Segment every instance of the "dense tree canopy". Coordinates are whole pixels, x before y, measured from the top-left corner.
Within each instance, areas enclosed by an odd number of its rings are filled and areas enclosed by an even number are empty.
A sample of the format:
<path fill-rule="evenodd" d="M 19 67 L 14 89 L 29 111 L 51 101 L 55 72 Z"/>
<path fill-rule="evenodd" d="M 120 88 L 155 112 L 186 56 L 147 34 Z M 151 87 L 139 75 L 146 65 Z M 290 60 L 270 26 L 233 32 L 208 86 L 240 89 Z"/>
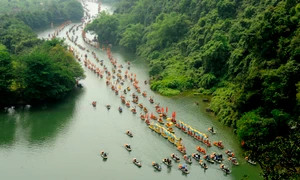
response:
<path fill-rule="evenodd" d="M 32 28 L 38 28 L 47 26 L 49 27 L 51 22 L 62 22 L 68 20 L 80 20 L 83 16 L 83 8 L 78 0 L 50 0 L 52 1 L 46 0 L 28 0 L 16 1 L 12 0 L 8 1 L 1 2 L 0 11 L 0 16 L 7 14 L 10 16 L 14 16 L 21 20 L 26 24 Z"/>
<path fill-rule="evenodd" d="M 201 93 L 214 95 L 210 105 L 215 114 L 223 123 L 234 127 L 240 140 L 245 142 L 245 146 L 249 151 L 250 157 L 261 164 L 265 179 L 299 179 L 299 173 L 296 168 L 300 166 L 299 160 L 300 150 L 299 146 L 300 80 L 300 27 L 300 0 L 267 0 L 263 1 L 253 0 L 176 0 L 172 1 L 158 0 L 121 0 L 113 15 L 106 15 L 106 19 L 115 20 L 114 28 L 108 33 L 106 29 L 111 27 L 111 21 L 98 20 L 91 24 L 89 30 L 95 31 L 99 35 L 106 37 L 110 36 L 107 41 L 127 48 L 148 59 L 150 67 L 151 88 L 165 95 L 174 95 L 188 89 L 197 89 Z"/>
<path fill-rule="evenodd" d="M 37 38 L 32 29 L 16 18 L 5 15 L 5 16 L 0 17 L 0 72 L 0 106 L 9 104 L 24 103 L 32 103 L 59 99 L 75 88 L 76 78 L 84 78 L 83 70 L 79 64 L 75 60 L 72 54 L 68 52 L 68 51 L 62 40 L 56 39 L 49 41 L 44 41 Z"/>

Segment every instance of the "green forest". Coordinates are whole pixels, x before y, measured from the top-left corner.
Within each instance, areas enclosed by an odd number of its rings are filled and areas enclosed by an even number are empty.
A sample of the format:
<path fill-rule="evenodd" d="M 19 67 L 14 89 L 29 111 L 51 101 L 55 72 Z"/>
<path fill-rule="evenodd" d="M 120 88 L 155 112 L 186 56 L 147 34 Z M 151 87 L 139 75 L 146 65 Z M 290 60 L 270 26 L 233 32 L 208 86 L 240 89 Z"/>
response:
<path fill-rule="evenodd" d="M 84 73 L 82 68 L 75 60 L 72 54 L 68 51 L 66 46 L 61 39 L 45 40 L 38 39 L 36 34 L 30 26 L 35 27 L 39 27 L 32 24 L 26 20 L 22 20 L 22 18 L 31 18 L 25 14 L 20 18 L 20 13 L 24 13 L 28 10 L 22 11 L 14 15 L 4 14 L 0 15 L 0 92 L 1 96 L 0 101 L 0 106 L 3 106 L 15 104 L 36 103 L 50 101 L 60 99 L 73 90 L 76 84 L 76 79 L 80 78 L 84 78 Z M 80 3 L 76 2 L 77 5 L 67 11 L 66 14 L 70 13 L 80 13 L 83 9 Z M 37 17 L 33 22 L 37 24 L 47 23 L 41 18 Z M 63 4 L 75 3 L 75 0 L 65 0 Z M 38 13 L 44 14 L 46 12 L 42 10 L 35 12 Z M 78 21 L 83 15 L 83 13 L 78 15 Z M 8 4 L 20 1 L 15 1 L 11 0 Z M 55 15 L 56 12 L 48 11 Z M 81 10 L 78 12 L 78 4 Z"/>
<path fill-rule="evenodd" d="M 83 16 L 83 9 L 79 1 L 75 0 L 4 0 L 4 2 L 1 2 L 0 11 L 0 15 L 7 15 L 14 16 L 19 19 L 32 28 L 41 28 L 46 26 L 50 28 L 50 23 L 60 23 L 69 20 L 74 20 L 79 21 Z"/>
<path fill-rule="evenodd" d="M 182 92 L 192 90 L 207 95 L 212 95 L 210 108 L 221 122 L 236 129 L 237 135 L 252 159 L 260 164 L 265 179 L 299 179 L 300 169 L 300 131 L 299 127 L 300 99 L 300 0 L 172 0 L 120 0 L 113 15 L 103 12 L 100 17 L 87 27 L 85 31 L 94 31 L 98 36 L 99 42 L 106 42 L 110 44 L 123 47 L 148 60 L 150 68 L 151 88 L 165 96 L 177 95 Z"/>

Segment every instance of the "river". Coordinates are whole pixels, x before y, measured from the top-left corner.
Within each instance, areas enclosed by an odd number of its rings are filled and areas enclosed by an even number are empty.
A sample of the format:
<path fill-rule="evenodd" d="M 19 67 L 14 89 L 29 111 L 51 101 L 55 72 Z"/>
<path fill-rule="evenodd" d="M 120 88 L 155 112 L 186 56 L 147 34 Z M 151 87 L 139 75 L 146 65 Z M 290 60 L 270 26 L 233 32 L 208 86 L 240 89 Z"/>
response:
<path fill-rule="evenodd" d="M 260 169 L 247 163 L 244 159 L 244 153 L 231 129 L 224 126 L 211 115 L 204 111 L 208 104 L 201 101 L 201 97 L 194 97 L 193 95 L 173 97 L 163 97 L 151 91 L 148 85 L 141 85 L 142 90 L 147 90 L 148 96 L 153 96 L 155 102 L 159 102 L 163 107 L 168 107 L 170 113 L 175 111 L 178 118 L 198 130 L 207 134 L 207 128 L 212 126 L 218 131 L 216 135 L 210 137 L 211 141 L 222 140 L 226 149 L 233 149 L 240 164 L 240 166 L 234 166 L 228 161 L 223 150 L 219 150 L 215 147 L 206 148 L 208 153 L 217 152 L 225 156 L 224 164 L 232 170 L 232 174 L 226 175 L 220 170 L 219 164 L 209 164 L 208 170 L 204 171 L 194 159 L 192 165 L 188 165 L 191 174 L 184 175 L 177 168 L 176 162 L 172 168 L 167 168 L 163 163 L 161 172 L 156 172 L 151 165 L 152 161 L 160 162 L 165 157 L 170 157 L 170 153 L 175 153 L 182 157 L 175 147 L 161 136 L 150 130 L 139 117 L 140 109 L 136 115 L 132 114 L 129 109 L 122 105 L 119 96 L 115 95 L 105 84 L 105 78 L 101 79 L 89 70 L 83 66 L 85 70 L 86 78 L 80 81 L 84 87 L 73 92 L 61 102 L 53 104 L 45 104 L 40 107 L 30 107 L 11 109 L 7 111 L 1 111 L 0 116 L 0 178 L 8 180 L 54 180 L 79 180 L 86 179 L 90 180 L 103 179 L 116 180 L 120 179 L 129 180 L 143 179 L 147 180 L 158 179 L 169 179 L 176 180 L 181 179 L 240 180 L 246 175 L 251 179 L 257 180 L 262 179 L 259 174 Z M 136 73 L 141 83 L 148 78 L 148 69 L 145 61 L 122 49 L 113 48 L 113 53 L 116 58 L 125 65 L 125 61 L 131 61 L 131 72 Z M 205 147 L 202 143 L 195 140 L 175 127 L 175 136 L 182 138 L 189 154 L 195 153 L 198 145 Z M 79 36 L 78 43 L 96 52 L 97 56 L 104 60 L 104 64 L 111 70 L 112 66 L 107 57 L 106 52 L 92 48 L 83 42 L 80 31 L 75 32 Z M 55 27 L 37 32 L 39 37 L 47 38 L 49 33 L 54 33 Z M 141 96 L 140 101 L 149 108 L 151 112 L 155 112 L 154 106 L 149 103 L 148 99 Z M 97 13 L 97 6 L 93 3 L 87 3 L 92 15 Z M 139 168 L 131 163 L 134 157 L 142 161 L 143 167 Z M 101 150 L 108 152 L 109 156 L 107 161 L 103 161 L 100 155 Z M 125 143 L 130 143 L 132 147 L 132 152 L 128 152 L 123 147 Z M 134 138 L 127 137 L 124 132 L 128 129 L 133 132 Z M 102 9 L 111 10 L 111 6 L 107 4 L 102 4 Z M 91 101 L 98 101 L 97 107 L 92 107 Z M 118 106 L 123 106 L 123 113 L 117 111 Z M 111 109 L 107 110 L 104 104 L 111 104 Z M 72 24 L 59 36 L 64 37 L 67 30 Z M 132 91 L 125 96 L 130 98 Z M 199 101 L 199 105 L 194 105 L 195 101 Z"/>

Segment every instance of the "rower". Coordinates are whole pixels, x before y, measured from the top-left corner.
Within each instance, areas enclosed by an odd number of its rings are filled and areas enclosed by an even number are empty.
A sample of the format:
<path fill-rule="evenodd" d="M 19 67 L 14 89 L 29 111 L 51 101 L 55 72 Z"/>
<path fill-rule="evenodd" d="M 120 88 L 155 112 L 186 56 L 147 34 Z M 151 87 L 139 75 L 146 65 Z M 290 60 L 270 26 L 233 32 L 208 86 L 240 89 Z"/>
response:
<path fill-rule="evenodd" d="M 214 132 L 213 126 L 212 128 L 211 126 L 211 131 Z"/>

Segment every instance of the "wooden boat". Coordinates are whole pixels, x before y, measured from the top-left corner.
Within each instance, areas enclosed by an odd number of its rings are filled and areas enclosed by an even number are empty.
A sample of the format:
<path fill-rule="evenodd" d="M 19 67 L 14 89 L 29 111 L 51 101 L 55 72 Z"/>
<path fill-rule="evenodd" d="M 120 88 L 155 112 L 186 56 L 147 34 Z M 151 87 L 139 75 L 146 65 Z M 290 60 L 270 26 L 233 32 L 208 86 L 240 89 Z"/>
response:
<path fill-rule="evenodd" d="M 130 102 L 126 102 L 125 106 L 126 105 L 129 109 L 130 105 Z"/>
<path fill-rule="evenodd" d="M 105 151 L 100 151 L 102 152 L 100 153 L 102 158 L 105 159 L 109 158 L 108 157 L 108 153 L 103 152 Z"/>
<path fill-rule="evenodd" d="M 147 119 L 146 118 L 145 123 L 148 125 L 150 125 L 150 121 Z"/>
<path fill-rule="evenodd" d="M 131 101 L 134 102 L 132 103 L 138 104 L 138 99 L 135 99 Z"/>
<path fill-rule="evenodd" d="M 133 158 L 133 162 L 136 166 L 141 167 L 142 167 L 142 166 L 141 162 L 136 160 L 136 158 Z"/>
<path fill-rule="evenodd" d="M 145 116 L 142 114 L 140 114 L 140 116 L 141 120 L 145 120 Z"/>
<path fill-rule="evenodd" d="M 180 159 L 176 154 L 172 153 L 171 156 L 172 159 L 176 162 L 180 162 Z"/>
<path fill-rule="evenodd" d="M 142 94 L 143 97 L 147 97 L 147 93 L 144 91 Z"/>
<path fill-rule="evenodd" d="M 166 158 L 162 159 L 162 162 L 166 165 L 168 166 L 166 167 L 172 167 L 172 161 L 170 159 Z"/>
<path fill-rule="evenodd" d="M 248 160 L 246 161 L 252 165 L 256 165 L 256 162 L 251 160 Z"/>
<path fill-rule="evenodd" d="M 225 167 L 223 163 L 222 165 L 221 163 L 220 168 L 224 173 L 229 174 L 231 173 L 231 169 L 230 171 L 229 168 Z"/>
<path fill-rule="evenodd" d="M 164 124 L 164 121 L 160 118 L 159 117 L 158 121 L 160 124 Z"/>
<path fill-rule="evenodd" d="M 200 154 L 196 153 L 193 153 L 192 156 L 196 161 L 199 161 L 201 157 Z"/>
<path fill-rule="evenodd" d="M 134 115 L 135 114 L 137 113 L 135 108 L 132 108 L 131 111 Z"/>
<path fill-rule="evenodd" d="M 95 101 L 92 102 L 93 107 L 96 107 L 97 102 Z"/>
<path fill-rule="evenodd" d="M 208 131 L 212 134 L 216 134 L 216 131 L 211 128 L 208 128 Z"/>
<path fill-rule="evenodd" d="M 189 170 L 183 165 L 179 164 L 178 169 L 182 171 L 183 173 L 188 174 L 189 174 Z"/>
<path fill-rule="evenodd" d="M 224 147 L 224 144 L 223 146 L 222 141 L 216 142 L 218 141 L 214 141 L 213 144 L 217 147 L 221 149 L 225 148 Z"/>
<path fill-rule="evenodd" d="M 236 158 L 229 157 L 228 160 L 231 161 L 232 164 L 236 166 L 240 165 L 239 164 L 236 159 Z"/>
<path fill-rule="evenodd" d="M 148 111 L 146 107 L 143 107 L 143 110 L 146 114 Z"/>
<path fill-rule="evenodd" d="M 167 122 L 165 126 L 168 127 L 172 127 L 174 124 L 172 122 Z M 168 121 L 168 119 L 166 120 Z"/>
<path fill-rule="evenodd" d="M 183 146 L 179 146 L 178 145 L 177 150 L 183 154 L 184 156 L 186 153 L 186 151 L 184 147 Z"/>
<path fill-rule="evenodd" d="M 196 150 L 204 155 L 206 155 L 206 153 L 205 149 L 200 147 L 201 146 L 197 146 Z"/>
<path fill-rule="evenodd" d="M 122 112 L 122 108 L 120 107 L 119 106 L 118 110 L 121 114 Z"/>
<path fill-rule="evenodd" d="M 153 115 L 149 117 L 152 118 L 150 119 L 157 120 L 157 117 Z"/>
<path fill-rule="evenodd" d="M 225 153 L 226 154 L 230 157 L 234 157 L 234 153 L 230 150 L 226 150 Z"/>
<path fill-rule="evenodd" d="M 191 164 L 192 164 L 192 160 L 190 155 L 184 155 L 183 158 L 186 162 L 186 163 Z"/>
<path fill-rule="evenodd" d="M 124 146 L 126 150 L 131 151 L 132 150 L 130 145 L 129 144 L 125 144 Z"/>
<path fill-rule="evenodd" d="M 256 162 L 249 159 L 249 157 L 245 157 L 246 161 L 250 164 L 255 166 L 256 164 Z"/>
<path fill-rule="evenodd" d="M 174 133 L 174 131 L 172 127 L 169 127 L 167 130 L 172 133 Z"/>
<path fill-rule="evenodd" d="M 152 162 L 152 165 L 156 170 L 161 171 L 162 169 L 162 168 L 158 163 L 154 162 Z"/>
<path fill-rule="evenodd" d="M 154 124 L 153 126 L 152 124 L 148 126 L 151 130 L 155 131 L 155 129 Z"/>
<path fill-rule="evenodd" d="M 155 107 L 156 109 L 160 108 L 159 104 L 156 104 Z"/>
<path fill-rule="evenodd" d="M 143 108 L 143 104 L 142 105 L 141 103 L 137 105 L 141 108 Z"/>
<path fill-rule="evenodd" d="M 154 102 L 155 101 L 151 98 L 150 97 L 149 101 L 152 105 Z"/>
<path fill-rule="evenodd" d="M 128 130 L 127 129 L 126 133 L 129 137 L 133 137 L 133 134 Z"/>
<path fill-rule="evenodd" d="M 205 155 L 203 158 L 208 162 L 212 164 L 214 164 L 215 161 L 211 159 L 208 155 Z"/>
<path fill-rule="evenodd" d="M 203 160 L 200 160 L 199 163 L 202 168 L 207 169 L 208 169 L 208 166 L 205 164 L 204 164 Z"/>

